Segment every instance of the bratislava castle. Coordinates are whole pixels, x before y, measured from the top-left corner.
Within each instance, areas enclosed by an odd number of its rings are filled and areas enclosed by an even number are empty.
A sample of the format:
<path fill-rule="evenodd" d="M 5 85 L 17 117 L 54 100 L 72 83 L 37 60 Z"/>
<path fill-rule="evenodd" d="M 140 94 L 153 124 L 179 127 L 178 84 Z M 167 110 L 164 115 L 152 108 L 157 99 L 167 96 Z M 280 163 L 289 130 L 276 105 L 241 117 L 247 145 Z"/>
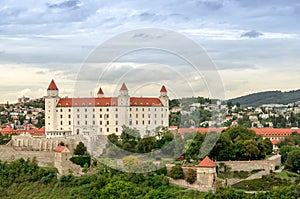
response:
<path fill-rule="evenodd" d="M 100 87 L 96 97 L 92 98 L 63 98 L 59 97 L 59 90 L 54 81 L 52 80 L 47 90 L 47 95 L 45 99 L 45 118 L 46 136 L 47 138 L 56 137 L 61 137 L 69 135 L 106 135 L 114 133 L 120 135 L 122 131 L 122 125 L 138 129 L 142 135 L 148 130 L 151 131 L 160 126 L 168 127 L 169 123 L 169 100 L 165 86 L 162 86 L 159 98 L 141 97 L 130 97 L 125 83 L 121 86 L 118 97 L 105 97 L 102 89 Z"/>

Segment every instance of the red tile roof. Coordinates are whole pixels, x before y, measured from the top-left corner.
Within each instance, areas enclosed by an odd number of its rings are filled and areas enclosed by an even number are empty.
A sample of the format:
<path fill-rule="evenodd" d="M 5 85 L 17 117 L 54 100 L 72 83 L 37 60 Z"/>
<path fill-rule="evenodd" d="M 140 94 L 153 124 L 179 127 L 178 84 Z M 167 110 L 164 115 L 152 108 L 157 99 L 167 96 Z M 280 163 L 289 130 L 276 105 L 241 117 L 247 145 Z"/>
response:
<path fill-rule="evenodd" d="M 167 91 L 164 85 L 163 85 L 160 91 L 161 92 L 167 92 Z"/>
<path fill-rule="evenodd" d="M 162 106 L 162 104 L 159 98 L 143 98 L 131 97 L 130 100 L 130 105 L 133 106 Z"/>
<path fill-rule="evenodd" d="M 52 80 L 47 90 L 58 90 L 58 89 L 54 81 L 55 80 Z"/>
<path fill-rule="evenodd" d="M 96 94 L 100 94 L 103 95 L 104 94 L 100 86 L 98 93 Z"/>
<path fill-rule="evenodd" d="M 9 127 L 7 127 L 5 128 L 1 130 L 0 129 L 0 134 L 4 135 L 9 134 L 17 134 L 17 135 L 29 133 L 30 135 L 38 137 L 42 137 L 45 136 L 45 129 L 44 127 L 39 129 L 35 129 L 23 130 L 15 130 Z"/>
<path fill-rule="evenodd" d="M 249 128 L 252 130 L 256 132 L 256 134 L 262 135 L 264 137 L 282 137 L 291 135 L 294 132 L 300 133 L 300 129 L 296 129 L 282 128 Z"/>
<path fill-rule="evenodd" d="M 211 160 L 207 155 L 197 166 L 202 167 L 216 167 L 216 163 Z"/>
<path fill-rule="evenodd" d="M 273 145 L 277 145 L 281 140 L 271 140 L 271 141 Z"/>
<path fill-rule="evenodd" d="M 65 146 L 58 146 L 53 150 L 56 152 L 62 152 L 65 148 Z"/>
<path fill-rule="evenodd" d="M 123 83 L 120 89 L 121 90 L 128 90 L 125 83 Z"/>
<path fill-rule="evenodd" d="M 99 98 L 61 98 L 58 103 L 56 107 L 74 107 L 79 106 L 77 107 L 86 106 L 93 106 L 97 107 L 104 106 L 118 106 L 118 98 L 116 97 L 103 97 Z M 159 98 L 141 98 L 131 97 L 130 100 L 130 106 L 162 106 L 162 104 Z"/>

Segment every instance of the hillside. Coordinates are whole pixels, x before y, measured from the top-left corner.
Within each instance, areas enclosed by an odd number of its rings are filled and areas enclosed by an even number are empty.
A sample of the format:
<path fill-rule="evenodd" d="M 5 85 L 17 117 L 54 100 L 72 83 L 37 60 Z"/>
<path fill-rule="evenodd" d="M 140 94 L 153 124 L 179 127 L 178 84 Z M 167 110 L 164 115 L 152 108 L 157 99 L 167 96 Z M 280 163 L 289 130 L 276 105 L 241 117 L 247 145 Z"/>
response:
<path fill-rule="evenodd" d="M 235 104 L 235 103 L 239 103 L 243 106 L 259 106 L 263 104 L 286 104 L 295 102 L 300 101 L 300 90 L 296 90 L 292 91 L 285 92 L 279 91 L 270 91 L 255 93 L 228 100 L 230 101 Z"/>

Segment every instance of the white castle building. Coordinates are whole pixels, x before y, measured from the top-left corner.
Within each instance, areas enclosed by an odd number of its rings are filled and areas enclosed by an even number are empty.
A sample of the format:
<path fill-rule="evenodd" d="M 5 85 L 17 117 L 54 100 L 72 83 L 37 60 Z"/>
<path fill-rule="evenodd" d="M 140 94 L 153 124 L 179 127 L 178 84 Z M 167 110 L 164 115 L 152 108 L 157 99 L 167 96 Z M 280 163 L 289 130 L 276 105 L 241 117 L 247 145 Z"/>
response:
<path fill-rule="evenodd" d="M 169 100 L 165 86 L 162 86 L 159 98 L 130 97 L 125 83 L 121 86 L 118 97 L 105 97 L 101 87 L 99 90 L 96 98 L 60 98 L 58 88 L 53 80 L 52 80 L 47 90 L 47 95 L 45 99 L 45 118 L 46 138 L 61 137 L 69 135 L 106 135 L 114 133 L 121 135 L 123 125 L 138 129 L 142 135 L 148 130 L 150 131 L 159 126 L 169 126 Z"/>

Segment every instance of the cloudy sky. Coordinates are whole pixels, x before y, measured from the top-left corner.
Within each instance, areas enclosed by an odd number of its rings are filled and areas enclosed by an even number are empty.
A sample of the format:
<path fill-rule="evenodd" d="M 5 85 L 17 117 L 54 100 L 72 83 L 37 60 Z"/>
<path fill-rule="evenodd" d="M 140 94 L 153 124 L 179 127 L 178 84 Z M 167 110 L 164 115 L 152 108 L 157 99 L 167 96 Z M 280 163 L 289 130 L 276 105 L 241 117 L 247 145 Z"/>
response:
<path fill-rule="evenodd" d="M 132 52 L 116 57 L 112 63 L 103 61 L 89 63 L 89 59 L 97 50 L 104 43 L 129 31 L 146 28 L 158 28 L 170 30 L 189 38 L 202 48 L 211 59 L 222 82 L 226 99 L 260 91 L 273 90 L 292 90 L 300 88 L 300 22 L 300 2 L 296 0 L 271 0 L 267 1 L 249 0 L 201 0 L 181 1 L 177 0 L 163 1 L 138 1 L 54 0 L 43 1 L 29 0 L 22 1 L 12 0 L 2 0 L 0 6 L 0 104 L 7 101 L 14 102 L 23 95 L 33 98 L 45 95 L 45 91 L 51 79 L 55 80 L 60 90 L 61 96 L 76 96 L 76 86 L 81 80 L 88 86 L 84 89 L 92 96 L 97 90 L 100 84 L 106 95 L 114 95 L 122 82 L 128 82 L 128 86 L 132 95 L 150 95 L 157 96 L 160 85 L 165 84 L 173 97 L 197 95 L 210 96 L 213 88 L 208 88 L 207 83 L 215 81 L 212 77 L 207 77 L 207 71 L 201 71 L 201 66 L 197 66 L 202 76 L 198 72 L 183 56 L 157 49 L 145 49 Z M 134 42 L 145 42 L 168 43 L 171 47 L 174 43 L 182 47 L 180 52 L 192 53 L 194 57 L 200 57 L 189 46 L 166 34 L 157 34 L 145 31 L 133 35 Z M 114 50 L 132 44 L 124 39 L 120 42 L 112 42 L 111 48 L 105 52 L 114 54 Z"/>

